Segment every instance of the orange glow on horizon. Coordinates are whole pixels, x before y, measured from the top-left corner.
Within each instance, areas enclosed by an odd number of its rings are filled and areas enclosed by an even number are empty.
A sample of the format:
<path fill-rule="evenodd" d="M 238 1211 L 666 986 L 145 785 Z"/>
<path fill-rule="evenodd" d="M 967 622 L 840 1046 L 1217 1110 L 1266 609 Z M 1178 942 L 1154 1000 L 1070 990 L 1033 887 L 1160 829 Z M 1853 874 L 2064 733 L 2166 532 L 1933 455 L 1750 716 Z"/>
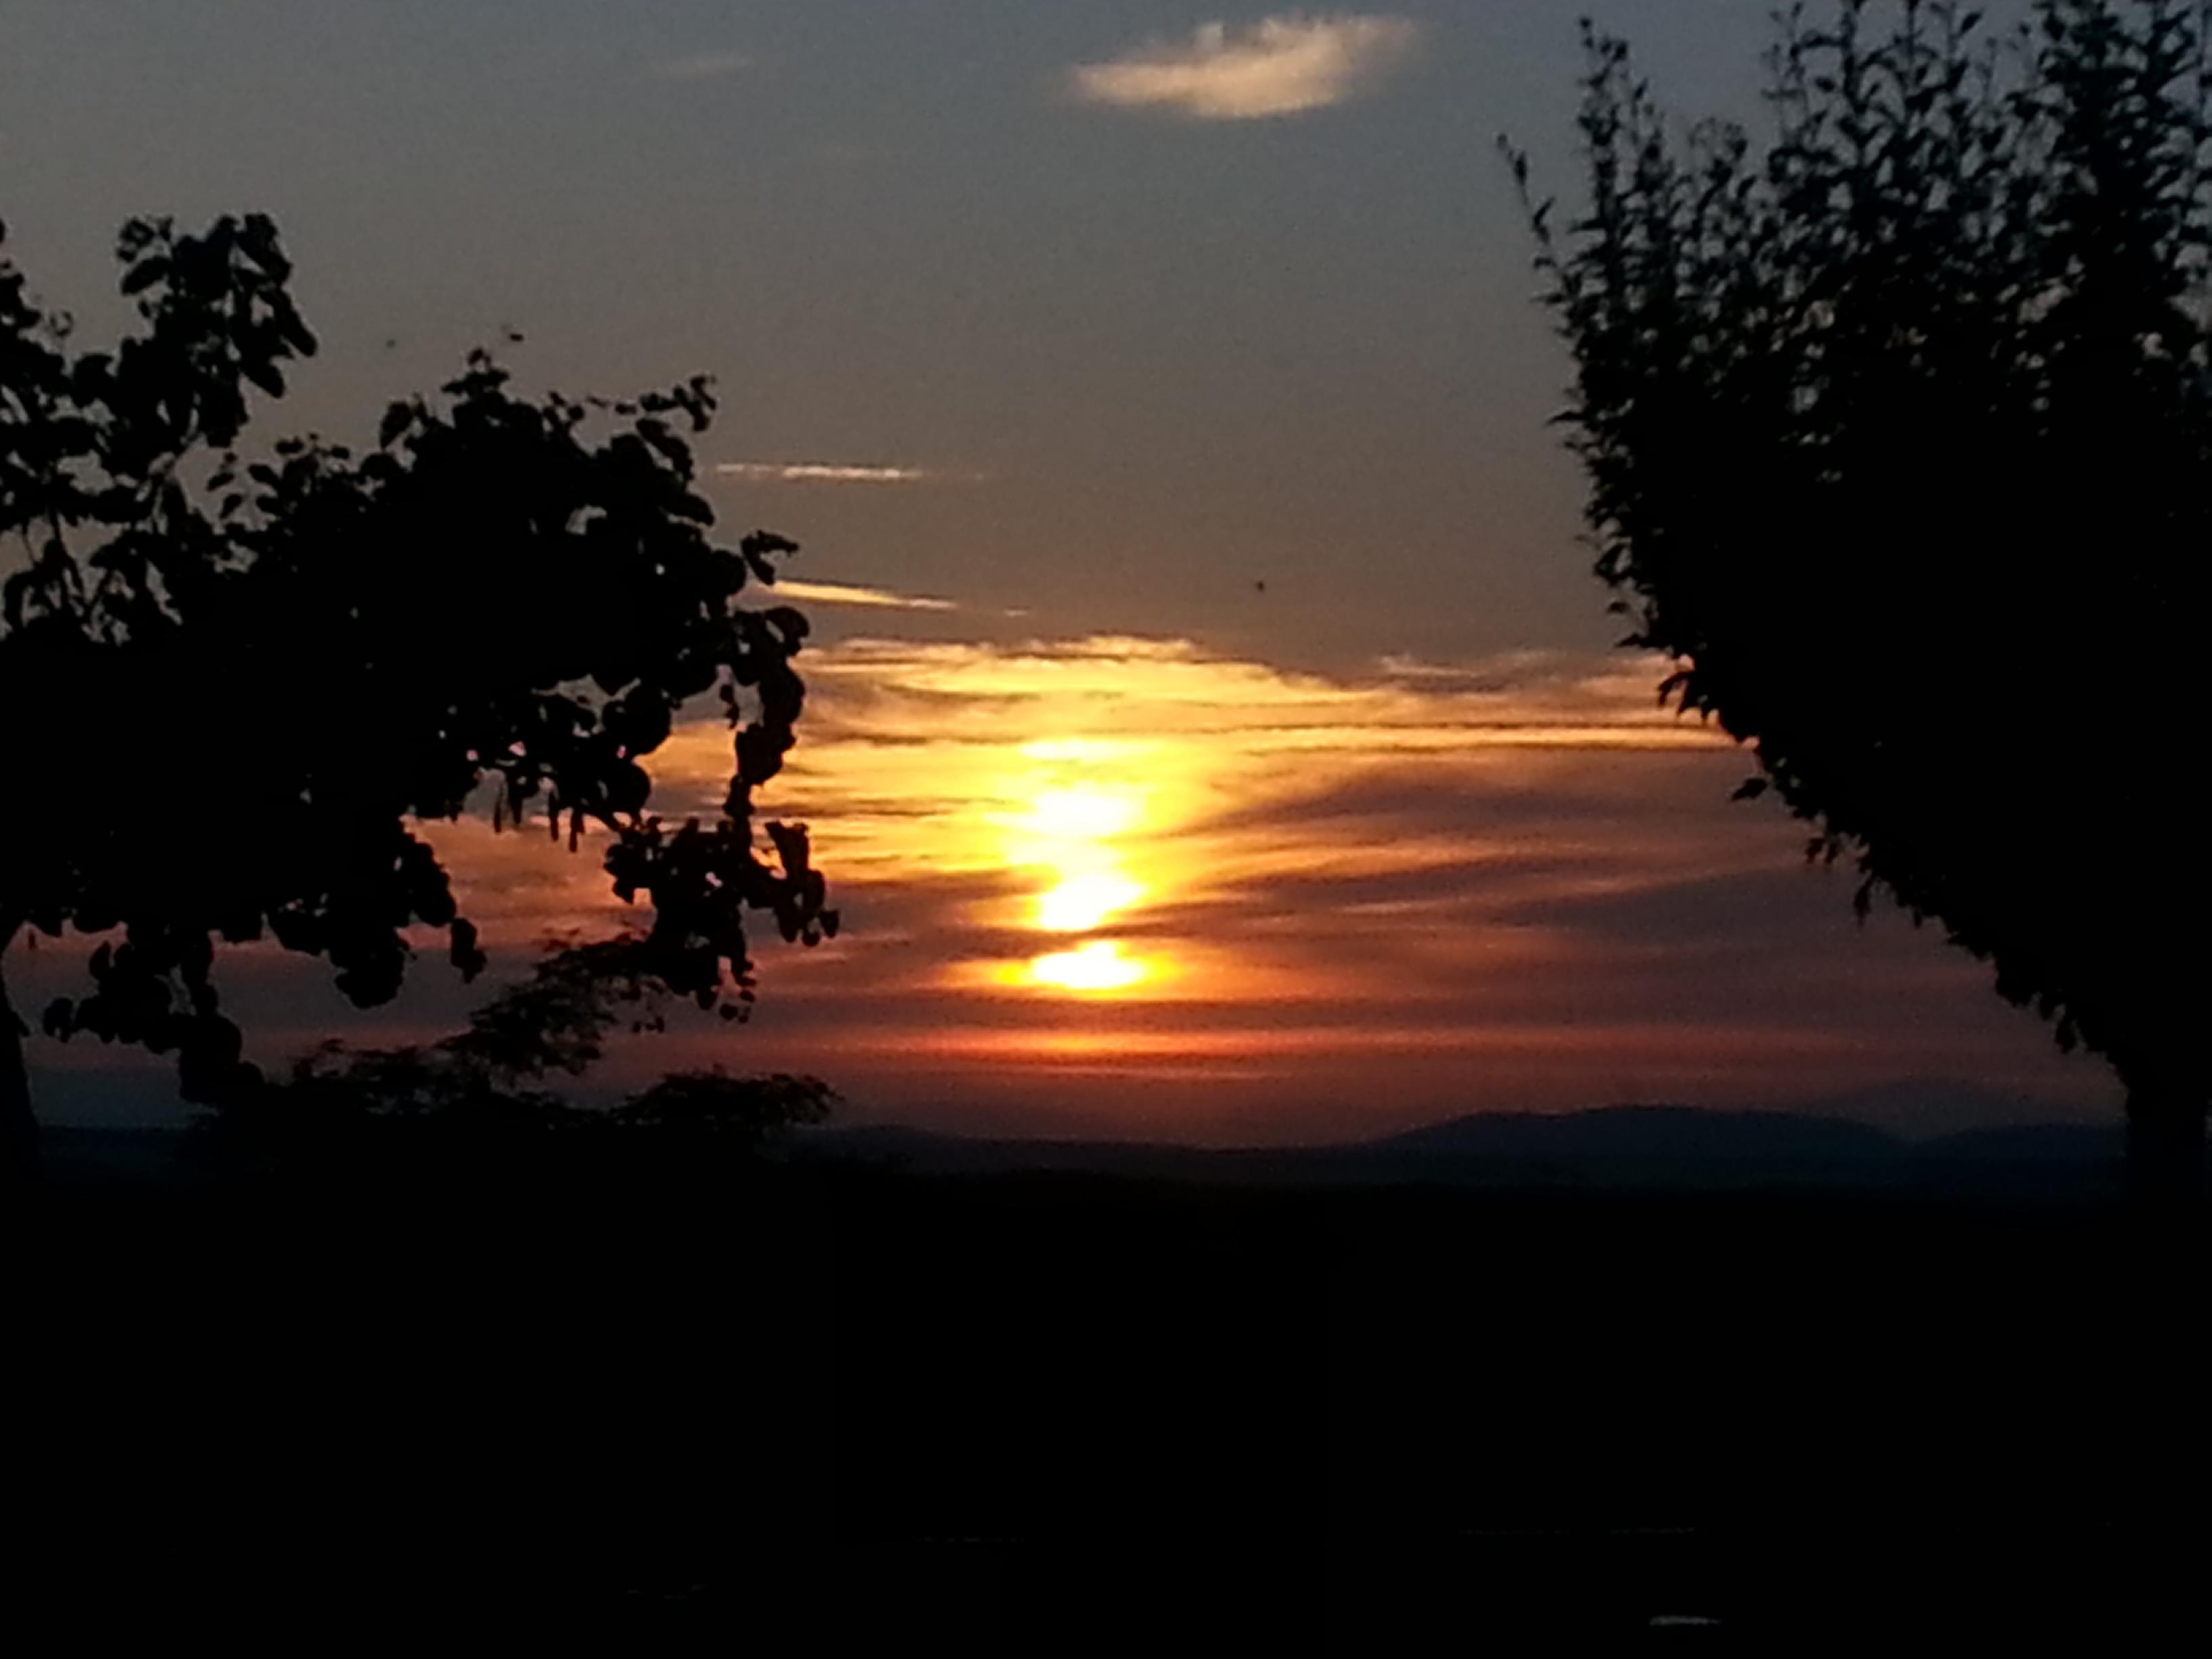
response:
<path fill-rule="evenodd" d="M 610 1054 L 626 1084 L 682 1065 L 827 1074 L 867 1114 L 925 1112 L 965 1132 L 1201 1139 L 1226 1146 L 1388 1129 L 1478 1109 L 1547 1109 L 1638 1099 L 1771 1105 L 1826 1088 L 1971 1073 L 2067 1111 L 2099 1083 L 2046 1065 L 2038 1034 L 1987 994 L 1978 966 L 1880 919 L 1858 927 L 1826 872 L 1806 871 L 1796 828 L 1779 815 L 1726 804 L 1747 762 L 1720 731 L 1654 706 L 1658 660 L 1519 653 L 1458 666 L 1392 660 L 1369 672 L 1323 675 L 1216 655 L 1186 642 L 1104 638 L 1041 641 L 841 640 L 803 659 L 810 695 L 801 743 L 759 802 L 762 816 L 805 823 L 845 927 L 817 951 L 781 950 L 758 917 L 763 1017 L 741 1030 L 690 1021 Z M 457 898 L 494 954 L 494 982 L 516 979 L 549 938 L 597 938 L 649 917 L 611 893 L 599 830 L 573 853 L 538 819 L 519 834 L 475 816 L 413 826 L 452 872 Z M 364 1018 L 344 1010 L 323 968 L 265 943 L 238 947 L 274 985 L 305 984 L 295 1021 L 256 1034 L 264 1066 L 338 1029 L 359 1044 L 427 1043 L 451 1025 L 434 960 L 414 976 L 434 992 Z M 650 759 L 655 812 L 712 814 L 728 787 L 730 728 L 712 713 L 682 723 Z M 46 976 L 31 996 L 74 991 L 82 954 L 43 945 L 9 970 Z M 410 942 L 428 959 L 447 942 L 424 927 Z M 82 1048 L 45 1056 L 58 1069 L 84 1066 Z"/>
<path fill-rule="evenodd" d="M 1646 823 L 1628 866 L 1613 828 L 1569 815 L 1549 830 L 1537 860 L 1513 828 L 1498 836 L 1459 802 L 1517 799 L 1590 775 L 1593 751 L 1724 751 L 1725 737 L 1652 705 L 1653 663 L 1520 653 L 1461 669 L 1394 659 L 1367 678 L 1332 677 L 1211 654 L 1189 641 L 1097 636 L 1013 644 L 858 639 L 809 655 L 810 726 L 775 792 L 814 827 L 817 863 L 854 902 L 839 951 L 867 951 L 867 894 L 944 895 L 939 905 L 895 923 L 916 953 L 894 959 L 902 990 L 1066 1006 L 1071 1022 L 1106 1004 L 1309 1006 L 1340 999 L 1382 960 L 1399 963 L 1401 998 L 1470 971 L 1489 975 L 1547 968 L 1562 947 L 1546 930 L 1455 917 L 1452 885 L 1494 860 L 1486 891 L 1522 898 L 1638 879 L 1630 865 L 1677 850 Z M 703 725 L 685 728 L 655 760 L 662 785 L 695 778 L 707 799 L 727 775 L 727 735 Z M 1301 916 L 1279 914 L 1284 893 L 1312 895 Z M 1018 1038 L 1044 1059 L 1048 1026 Z M 1714 856 L 1684 840 L 1686 863 Z"/>

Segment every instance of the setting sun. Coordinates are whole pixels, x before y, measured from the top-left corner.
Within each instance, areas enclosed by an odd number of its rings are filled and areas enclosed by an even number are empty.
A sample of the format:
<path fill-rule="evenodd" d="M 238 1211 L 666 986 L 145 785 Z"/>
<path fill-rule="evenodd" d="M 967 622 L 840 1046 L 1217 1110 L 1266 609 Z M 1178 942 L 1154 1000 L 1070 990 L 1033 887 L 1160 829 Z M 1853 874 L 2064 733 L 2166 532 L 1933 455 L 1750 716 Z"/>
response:
<path fill-rule="evenodd" d="M 1042 930 L 1059 933 L 1084 933 L 1096 929 L 1143 896 L 1145 890 L 1139 884 L 1111 872 L 1101 870 L 1071 876 L 1037 897 L 1034 924 Z"/>
<path fill-rule="evenodd" d="M 1023 746 L 1023 758 L 1039 764 L 1014 787 L 1030 800 L 1028 811 L 1000 816 L 1005 866 L 1027 873 L 1038 884 L 1026 904 L 1026 925 L 1046 933 L 1077 934 L 1092 933 L 1127 912 L 1152 890 L 1126 868 L 1131 854 L 1155 838 L 1159 826 L 1147 820 L 1149 788 L 1113 777 L 1117 761 L 1126 767 L 1129 757 L 1114 745 L 1079 739 L 1031 742 Z M 1148 976 L 1146 965 L 1121 957 L 1115 945 L 1094 941 L 1020 966 L 1011 975 L 1012 982 L 1089 994 L 1121 989 Z"/>
<path fill-rule="evenodd" d="M 1094 941 L 1073 951 L 1041 957 L 1030 965 L 1030 976 L 1036 982 L 1073 991 L 1093 993 L 1124 989 L 1146 978 L 1147 970 L 1144 963 L 1121 956 L 1119 945 L 1107 941 Z"/>

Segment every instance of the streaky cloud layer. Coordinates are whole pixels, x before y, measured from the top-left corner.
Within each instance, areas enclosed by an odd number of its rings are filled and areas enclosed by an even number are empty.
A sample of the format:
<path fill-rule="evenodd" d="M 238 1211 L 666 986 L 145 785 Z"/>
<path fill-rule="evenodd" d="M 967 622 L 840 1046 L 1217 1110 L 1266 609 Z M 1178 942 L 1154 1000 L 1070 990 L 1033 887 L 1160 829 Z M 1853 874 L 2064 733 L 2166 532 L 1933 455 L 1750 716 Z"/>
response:
<path fill-rule="evenodd" d="M 856 637 L 806 653 L 804 738 L 761 804 L 763 814 L 807 823 L 846 927 L 813 951 L 761 944 L 762 1003 L 744 1029 L 681 1023 L 617 1052 L 608 1086 L 687 1065 L 819 1073 L 848 1094 L 855 1114 L 979 1132 L 1256 1144 L 1352 1139 L 1486 1108 L 1569 1108 L 1620 1099 L 1769 1104 L 1916 1077 L 1968 1076 L 2066 1111 L 2109 1104 L 2110 1080 L 1990 995 L 1983 969 L 1887 912 L 1855 922 L 1848 874 L 1806 865 L 1803 829 L 1768 804 L 1729 801 L 1748 759 L 1717 730 L 1656 706 L 1656 659 L 1525 650 L 1455 664 L 1390 659 L 1362 676 L 1307 673 L 1171 639 L 1109 635 L 1013 643 Z M 598 937 L 637 919 L 609 894 L 596 836 L 580 848 L 474 818 L 423 825 L 507 976 L 549 936 Z M 459 983 L 425 970 L 404 1004 L 350 1027 L 319 966 L 250 945 L 227 969 L 261 1059 L 276 1064 L 340 1026 L 359 1041 L 418 1041 L 453 1024 Z M 706 717 L 682 726 L 653 757 L 655 812 L 712 813 L 732 765 L 727 724 Z M 23 961 L 26 994 L 64 994 L 76 966 L 59 950 Z"/>
<path fill-rule="evenodd" d="M 1085 101 L 1121 107 L 1161 110 L 1202 119 L 1253 119 L 1295 114 L 1340 103 L 1368 88 L 1412 55 L 1419 31 L 1408 19 L 1375 15 L 1306 17 L 1269 17 L 1239 31 L 1221 21 L 1203 23 L 1188 43 L 1155 45 L 1119 59 L 1078 66 L 1072 73 L 1073 90 Z"/>
<path fill-rule="evenodd" d="M 953 601 L 933 597 L 904 594 L 880 587 L 825 581 L 808 581 L 779 578 L 772 590 L 778 596 L 809 603 L 863 608 L 950 613 L 961 608 Z"/>
<path fill-rule="evenodd" d="M 1395 659 L 1355 677 L 1303 672 L 1170 639 L 1112 635 L 1010 643 L 855 637 L 806 656 L 807 731 L 769 805 L 809 823 L 848 927 L 819 951 L 763 954 L 763 1004 L 729 1060 L 832 1073 L 865 1110 L 961 1127 L 1243 1142 L 1345 1137 L 1486 1106 L 1565 1106 L 1620 1098 L 1769 1102 L 1960 1067 L 2048 1099 L 2080 1102 L 2100 1086 L 1991 998 L 1978 969 L 1887 915 L 1854 923 L 1846 876 L 1806 866 L 1802 829 L 1770 806 L 1729 799 L 1750 763 L 1720 732 L 1656 704 L 1662 662 L 1646 657 L 1523 650 L 1453 665 Z M 727 763 L 726 734 L 706 726 L 683 730 L 655 759 L 670 811 L 713 799 Z"/>
<path fill-rule="evenodd" d="M 719 474 L 757 483 L 900 484 L 952 481 L 979 482 L 978 475 L 945 472 L 911 465 L 810 461 L 797 462 L 743 460 L 720 463 L 714 469 Z"/>

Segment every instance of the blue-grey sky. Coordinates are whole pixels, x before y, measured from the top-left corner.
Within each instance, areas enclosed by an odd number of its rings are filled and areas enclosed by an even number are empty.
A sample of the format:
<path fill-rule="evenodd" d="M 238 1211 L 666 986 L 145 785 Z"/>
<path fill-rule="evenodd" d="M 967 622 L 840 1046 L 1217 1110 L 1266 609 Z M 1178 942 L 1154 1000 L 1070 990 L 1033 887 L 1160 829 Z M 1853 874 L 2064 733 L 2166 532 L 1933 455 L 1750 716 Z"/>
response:
<path fill-rule="evenodd" d="M 1339 103 L 1245 118 L 1085 100 L 1078 68 L 1197 50 L 1201 27 L 1221 21 L 1232 46 L 1279 7 L 1007 0 L 813 0 L 778 5 L 659 0 L 7 0 L 0 5 L 0 210 L 41 290 L 94 324 L 112 314 L 108 247 L 128 214 L 271 211 L 299 262 L 298 292 L 326 348 L 288 416 L 339 434 L 365 431 L 380 399 L 441 378 L 467 346 L 520 327 L 520 372 L 563 389 L 615 391 L 708 369 L 730 398 L 717 458 L 865 459 L 939 469 L 959 479 L 909 488 L 721 486 L 725 507 L 800 538 L 812 573 L 1027 608 L 1041 627 L 1161 630 L 1308 662 L 1342 664 L 1396 650 L 1449 656 L 1505 644 L 1603 644 L 1607 625 L 1577 547 L 1577 481 L 1546 426 L 1565 370 L 1531 297 L 1528 247 L 1493 140 L 1510 131 L 1568 184 L 1579 10 L 1632 33 L 1654 72 L 1691 108 L 1752 108 L 1768 0 L 1472 0 L 1392 5 Z"/>

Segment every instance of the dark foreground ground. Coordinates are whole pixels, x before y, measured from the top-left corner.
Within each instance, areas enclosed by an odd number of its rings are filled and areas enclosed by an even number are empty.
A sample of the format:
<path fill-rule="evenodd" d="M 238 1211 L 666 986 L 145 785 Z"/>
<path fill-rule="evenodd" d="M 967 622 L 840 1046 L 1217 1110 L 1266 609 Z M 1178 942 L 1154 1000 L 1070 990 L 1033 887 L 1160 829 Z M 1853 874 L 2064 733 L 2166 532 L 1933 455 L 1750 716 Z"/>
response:
<path fill-rule="evenodd" d="M 2073 1637 L 2083 1644 L 2179 1638 L 2204 1617 L 2201 1239 L 2147 1247 L 2100 1207 L 1905 1198 L 1231 1188 L 1060 1175 L 924 1177 L 830 1168 L 744 1176 L 682 1158 L 647 1168 L 275 1184 L 58 1182 L 17 1217 L 9 1596 L 21 1615 L 88 1639 L 127 1623 L 313 1642 L 395 1625 L 422 1638 L 555 1629 L 636 1642 L 680 1633 L 787 1650 L 947 1637 L 967 1651 L 1234 1641 L 1263 1650 L 1444 1652 L 1509 1636 L 1526 1648 L 1595 1633 Z"/>

